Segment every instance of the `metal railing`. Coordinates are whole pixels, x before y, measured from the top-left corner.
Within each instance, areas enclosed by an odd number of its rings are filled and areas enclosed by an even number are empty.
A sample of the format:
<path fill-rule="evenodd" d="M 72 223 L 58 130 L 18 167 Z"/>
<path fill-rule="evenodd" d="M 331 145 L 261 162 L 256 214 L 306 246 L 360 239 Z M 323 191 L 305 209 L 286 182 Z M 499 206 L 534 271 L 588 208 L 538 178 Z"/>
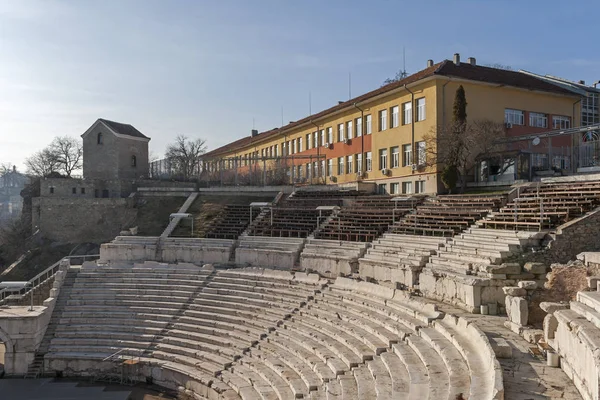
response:
<path fill-rule="evenodd" d="M 8 297 L 15 295 L 22 298 L 37 288 L 49 279 L 53 277 L 59 270 L 61 261 L 67 259 L 71 260 L 74 259 L 82 259 L 82 262 L 99 259 L 99 254 L 92 255 L 84 255 L 66 256 L 43 271 L 38 274 L 21 287 L 15 288 L 8 287 L 0 290 L 0 305 L 3 305 Z"/>

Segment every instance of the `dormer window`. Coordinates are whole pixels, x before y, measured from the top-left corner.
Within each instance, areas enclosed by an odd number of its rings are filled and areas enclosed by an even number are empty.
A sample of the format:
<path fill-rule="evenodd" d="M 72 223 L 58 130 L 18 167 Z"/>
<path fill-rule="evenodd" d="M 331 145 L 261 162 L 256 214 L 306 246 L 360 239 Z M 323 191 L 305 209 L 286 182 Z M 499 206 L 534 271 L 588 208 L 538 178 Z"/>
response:
<path fill-rule="evenodd" d="M 136 167 L 137 163 L 137 159 L 135 155 L 132 155 L 131 160 L 131 165 L 132 167 Z"/>
<path fill-rule="evenodd" d="M 103 133 L 101 132 L 97 134 L 97 143 L 98 145 L 102 145 L 103 143 Z"/>

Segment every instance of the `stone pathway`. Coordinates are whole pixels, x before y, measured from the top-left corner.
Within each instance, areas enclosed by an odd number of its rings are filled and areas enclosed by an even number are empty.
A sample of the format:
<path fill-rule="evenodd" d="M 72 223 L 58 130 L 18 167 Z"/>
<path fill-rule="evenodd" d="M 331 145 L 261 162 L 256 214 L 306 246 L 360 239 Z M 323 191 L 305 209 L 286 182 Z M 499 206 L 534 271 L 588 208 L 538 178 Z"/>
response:
<path fill-rule="evenodd" d="M 507 341 L 512 348 L 512 358 L 498 358 L 503 369 L 505 392 L 505 400 L 531 400 L 554 399 L 581 400 L 582 398 L 575 386 L 565 373 L 559 368 L 548 367 L 543 356 L 533 356 L 528 349 L 535 347 L 504 326 L 505 316 L 486 316 L 470 314 L 446 304 L 436 302 L 441 310 L 454 314 L 473 321 L 479 328 L 485 332 L 491 342 L 493 338 L 500 337 Z"/>

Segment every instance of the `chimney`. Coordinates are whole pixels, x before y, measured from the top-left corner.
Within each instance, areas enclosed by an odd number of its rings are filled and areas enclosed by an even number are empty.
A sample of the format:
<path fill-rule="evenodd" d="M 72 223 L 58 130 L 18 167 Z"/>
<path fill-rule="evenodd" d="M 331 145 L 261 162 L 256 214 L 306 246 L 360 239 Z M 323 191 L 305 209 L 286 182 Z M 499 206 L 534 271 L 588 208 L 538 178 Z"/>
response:
<path fill-rule="evenodd" d="M 585 85 L 585 81 L 583 80 L 579 80 L 579 84 L 584 85 Z"/>
<path fill-rule="evenodd" d="M 476 64 L 476 59 L 473 57 L 469 57 L 467 60 L 468 64 L 475 66 Z"/>
<path fill-rule="evenodd" d="M 428 59 L 427 62 L 427 67 L 432 67 L 434 63 L 432 59 Z"/>
<path fill-rule="evenodd" d="M 460 65 L 460 55 L 459 53 L 455 53 L 453 59 L 454 64 L 458 66 Z"/>
<path fill-rule="evenodd" d="M 258 136 L 258 130 L 254 129 L 252 129 L 251 132 L 251 137 L 255 137 Z"/>

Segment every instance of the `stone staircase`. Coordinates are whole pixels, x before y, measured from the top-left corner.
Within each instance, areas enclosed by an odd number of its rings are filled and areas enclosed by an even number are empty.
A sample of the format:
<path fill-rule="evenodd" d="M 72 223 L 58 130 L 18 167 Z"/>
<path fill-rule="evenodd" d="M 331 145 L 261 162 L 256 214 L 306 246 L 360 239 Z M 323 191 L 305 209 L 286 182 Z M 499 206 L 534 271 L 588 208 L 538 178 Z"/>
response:
<path fill-rule="evenodd" d="M 49 351 L 50 342 L 54 336 L 56 328 L 59 323 L 64 308 L 70 296 L 73 285 L 81 268 L 77 266 L 78 267 L 70 267 L 68 270 L 60 290 L 59 295 L 56 301 L 54 309 L 41 343 L 35 354 L 33 362 L 29 365 L 28 370 L 25 376 L 26 379 L 35 379 L 44 374 L 44 355 Z"/>

